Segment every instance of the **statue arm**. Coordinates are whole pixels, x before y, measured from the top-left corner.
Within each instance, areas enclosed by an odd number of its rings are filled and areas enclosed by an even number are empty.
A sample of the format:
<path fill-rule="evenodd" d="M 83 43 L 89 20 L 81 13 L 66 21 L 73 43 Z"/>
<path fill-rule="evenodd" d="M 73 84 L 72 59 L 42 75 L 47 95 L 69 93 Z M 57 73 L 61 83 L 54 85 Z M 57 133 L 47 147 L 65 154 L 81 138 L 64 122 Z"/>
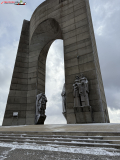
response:
<path fill-rule="evenodd" d="M 73 89 L 73 96 L 75 99 L 75 89 Z"/>
<path fill-rule="evenodd" d="M 81 83 L 79 85 L 79 94 L 82 94 Z"/>

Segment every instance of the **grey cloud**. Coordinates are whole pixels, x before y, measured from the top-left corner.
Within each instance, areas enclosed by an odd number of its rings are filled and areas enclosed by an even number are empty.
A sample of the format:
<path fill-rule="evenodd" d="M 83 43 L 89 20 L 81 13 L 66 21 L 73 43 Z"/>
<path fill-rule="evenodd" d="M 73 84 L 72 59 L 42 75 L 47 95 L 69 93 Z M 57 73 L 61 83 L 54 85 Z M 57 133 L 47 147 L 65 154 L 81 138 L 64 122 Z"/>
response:
<path fill-rule="evenodd" d="M 2 71 L 0 66 L 0 68 L 0 88 L 5 89 L 8 87 L 9 87 L 10 81 L 12 76 L 12 72 L 11 69 L 7 68 L 9 67 L 3 68 L 2 67 Z"/>
<path fill-rule="evenodd" d="M 100 63 L 102 75 L 103 75 L 103 79 L 105 87 L 110 88 L 114 87 L 117 88 L 115 89 L 120 88 L 120 84 L 119 82 L 120 76 L 119 72 L 120 64 L 119 62 L 120 58 L 119 49 L 118 45 L 116 48 L 116 44 L 111 42 L 111 39 L 109 40 L 102 37 L 98 37 L 97 39 L 98 47 L 98 51 Z"/>
<path fill-rule="evenodd" d="M 59 40 L 60 41 L 55 41 L 52 45 L 49 51 L 47 59 L 47 75 L 50 75 L 46 78 L 48 78 L 46 82 L 46 94 L 48 99 L 46 112 L 47 116 L 46 122 L 45 122 L 46 124 L 51 123 L 66 123 L 66 121 L 63 115 L 62 114 L 62 99 L 61 94 L 64 82 L 64 68 L 63 51 L 63 42 Z"/>
<path fill-rule="evenodd" d="M 60 100 L 59 98 L 55 99 L 55 98 L 60 96 L 61 95 L 57 95 L 54 97 L 54 101 L 50 103 L 50 106 L 49 104 L 46 110 L 47 119 L 46 120 L 46 124 L 49 123 L 54 123 L 52 122 L 57 123 L 61 123 L 59 122 L 63 123 L 66 123 L 66 121 L 63 115 L 62 114 L 62 105 L 61 100 L 63 99 Z M 53 120 L 54 119 L 56 120 Z"/>
<path fill-rule="evenodd" d="M 120 110 L 120 97 L 119 99 L 120 95 L 120 88 L 117 92 L 117 90 L 113 88 L 111 89 L 112 88 L 104 90 L 106 91 L 106 97 L 108 106 L 113 110 L 113 109 L 116 110 Z"/>
<path fill-rule="evenodd" d="M 47 117 L 45 123 L 46 124 L 66 124 L 66 121 L 64 117 L 62 116 L 64 115 L 50 115 L 48 116 Z"/>
<path fill-rule="evenodd" d="M 120 101 L 117 95 L 120 95 L 120 82 L 119 84 L 120 74 L 119 70 L 120 66 L 120 39 L 120 34 L 119 30 L 120 26 L 120 20 L 118 15 L 120 15 L 120 1 L 118 0 L 114 1 L 110 0 L 103 1 L 99 0 L 90 0 L 91 9 L 94 28 L 96 40 L 98 51 L 99 58 L 100 64 L 103 80 L 106 96 L 108 106 L 112 109 L 120 109 Z"/>

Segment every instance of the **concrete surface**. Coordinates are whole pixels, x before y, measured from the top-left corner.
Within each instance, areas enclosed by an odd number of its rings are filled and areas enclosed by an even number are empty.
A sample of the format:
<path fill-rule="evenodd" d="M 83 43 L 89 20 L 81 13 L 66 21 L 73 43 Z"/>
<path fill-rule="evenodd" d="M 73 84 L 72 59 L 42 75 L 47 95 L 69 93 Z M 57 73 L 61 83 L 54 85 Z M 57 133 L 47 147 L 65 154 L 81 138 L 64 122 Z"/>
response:
<path fill-rule="evenodd" d="M 110 124 L 102 123 L 100 123 L 95 124 L 72 124 L 74 125 L 70 124 L 60 124 L 56 125 L 58 124 L 48 125 L 30 125 L 26 126 L 28 125 L 22 126 L 1 126 L 0 128 L 0 132 L 5 131 L 3 132 L 11 131 L 18 132 L 16 131 L 21 132 L 120 132 L 120 124 L 114 123 L 116 124 L 112 123 Z"/>
<path fill-rule="evenodd" d="M 96 155 L 76 153 L 60 152 L 61 151 L 56 152 L 54 151 L 50 151 L 46 150 L 48 151 L 35 150 L 25 149 L 27 150 L 23 149 L 17 149 L 11 150 L 11 148 L 1 148 L 0 146 L 0 156 L 2 160 L 2 157 L 6 157 L 5 160 L 14 160 L 12 159 L 17 160 L 17 159 L 22 160 L 119 160 L 120 156 L 113 156 L 115 155 L 111 156 L 107 155 L 108 156 L 104 155 Z"/>

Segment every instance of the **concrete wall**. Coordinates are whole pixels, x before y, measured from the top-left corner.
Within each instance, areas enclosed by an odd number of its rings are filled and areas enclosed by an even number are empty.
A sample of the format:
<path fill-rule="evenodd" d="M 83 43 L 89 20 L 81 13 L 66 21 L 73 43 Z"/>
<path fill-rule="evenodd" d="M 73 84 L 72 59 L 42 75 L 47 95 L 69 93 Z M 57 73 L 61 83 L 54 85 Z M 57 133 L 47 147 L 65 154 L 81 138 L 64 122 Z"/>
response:
<path fill-rule="evenodd" d="M 25 20 L 24 19 L 23 24 L 20 39 L 18 49 L 15 63 L 12 78 L 10 89 L 10 91 L 8 97 L 5 114 L 4 113 L 3 125 L 25 125 L 26 123 L 27 102 L 28 81 L 28 66 L 29 48 L 29 30 L 30 22 Z M 13 112 L 19 112 L 18 118 L 13 117 Z"/>
<path fill-rule="evenodd" d="M 34 124 L 35 116 L 35 108 L 36 94 L 41 92 L 45 92 L 45 82 L 46 60 L 47 54 L 50 46 L 54 40 L 59 39 L 63 39 L 64 43 L 64 50 L 65 72 L 66 95 L 67 109 L 67 123 L 80 123 L 78 120 L 80 116 L 80 112 L 73 108 L 74 99 L 73 98 L 73 85 L 76 75 L 80 75 L 82 73 L 89 81 L 90 95 L 89 93 L 90 104 L 93 110 L 94 122 L 99 123 L 109 122 L 109 119 L 103 85 L 98 56 L 95 39 L 88 0 L 66 0 L 62 3 L 58 0 L 47 0 L 37 7 L 32 16 L 30 22 L 30 26 L 28 21 L 24 21 L 22 30 L 24 30 L 25 23 L 28 27 L 26 32 L 27 44 L 22 44 L 23 42 L 21 38 L 18 50 L 21 48 L 21 54 L 17 54 L 16 62 L 11 85 L 10 92 L 8 97 L 8 101 L 3 124 L 4 125 L 13 125 L 12 115 L 10 114 L 14 111 L 12 109 L 14 105 L 13 100 L 11 103 L 11 97 L 15 98 L 16 94 L 20 99 L 15 103 L 17 104 L 15 109 L 22 113 L 19 107 L 22 101 L 25 107 L 22 111 L 23 111 L 25 115 L 23 118 L 19 116 L 17 124 L 22 124 L 23 120 L 25 124 Z M 17 82 L 21 84 L 26 86 L 26 90 L 21 92 L 20 96 L 18 94 L 21 88 L 13 88 Z M 16 67 L 21 67 L 22 65 L 22 69 L 20 68 L 21 75 L 14 80 L 14 75 L 16 71 Z M 24 55 L 23 59 L 24 63 L 17 60 L 20 55 Z M 26 48 L 26 54 L 23 53 Z M 12 110 L 9 115 L 8 111 Z M 12 102 L 12 105 L 8 108 L 8 107 Z M 19 119 L 21 119 L 21 123 L 19 123 Z M 29 39 L 29 47 L 28 44 L 28 37 Z M 21 77 L 24 77 L 21 82 Z M 9 124 L 8 123 L 8 118 L 10 120 Z M 25 95 L 27 97 L 20 97 Z M 23 33 L 22 31 L 21 35 L 22 37 Z"/>

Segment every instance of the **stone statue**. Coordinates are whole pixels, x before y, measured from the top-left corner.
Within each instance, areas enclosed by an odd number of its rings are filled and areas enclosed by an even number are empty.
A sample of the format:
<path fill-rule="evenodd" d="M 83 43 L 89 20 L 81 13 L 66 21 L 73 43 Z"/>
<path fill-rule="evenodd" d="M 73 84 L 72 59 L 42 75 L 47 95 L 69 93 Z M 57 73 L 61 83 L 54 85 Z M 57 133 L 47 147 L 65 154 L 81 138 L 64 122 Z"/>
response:
<path fill-rule="evenodd" d="M 44 122 L 46 118 L 45 112 L 47 99 L 44 93 L 41 93 L 37 95 L 36 98 L 36 124 L 44 124 Z"/>
<path fill-rule="evenodd" d="M 73 93 L 74 99 L 74 107 L 80 107 L 81 106 L 80 101 L 79 89 L 79 85 L 80 81 L 79 83 L 79 78 L 80 77 L 76 76 L 75 83 L 73 85 L 74 89 Z"/>
<path fill-rule="evenodd" d="M 61 94 L 62 98 L 62 102 L 63 114 L 66 119 L 66 96 L 65 85 L 64 83 L 63 89 Z"/>
<path fill-rule="evenodd" d="M 83 74 L 80 79 L 79 76 L 76 76 L 75 83 L 73 84 L 74 92 L 73 90 L 74 102 L 74 107 L 78 107 L 89 106 L 89 99 L 88 95 L 89 91 L 88 85 L 88 81 L 86 77 L 83 77 Z"/>
<path fill-rule="evenodd" d="M 88 85 L 88 81 L 86 77 L 81 77 L 79 86 L 79 90 L 80 98 L 82 106 L 89 106 L 89 99 L 88 95 L 89 91 Z"/>

